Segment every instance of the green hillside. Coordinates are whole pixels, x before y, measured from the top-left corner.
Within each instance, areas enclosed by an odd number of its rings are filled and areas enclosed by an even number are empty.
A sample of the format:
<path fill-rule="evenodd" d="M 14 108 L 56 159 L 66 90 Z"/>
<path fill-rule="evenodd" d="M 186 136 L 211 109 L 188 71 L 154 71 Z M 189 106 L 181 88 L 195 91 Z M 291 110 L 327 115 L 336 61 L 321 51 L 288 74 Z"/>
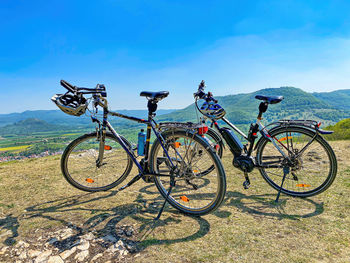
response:
<path fill-rule="evenodd" d="M 341 108 L 337 108 L 335 103 L 331 104 L 330 102 L 334 96 L 334 92 L 330 93 L 330 97 L 326 97 L 328 93 L 322 93 L 322 96 L 317 97 L 300 89 L 292 87 L 282 87 L 280 88 L 274 88 L 264 89 L 250 93 L 215 97 L 219 102 L 220 105 L 224 107 L 227 113 L 225 117 L 235 124 L 241 125 L 245 126 L 250 123 L 256 118 L 258 111 L 258 106 L 260 102 L 254 98 L 257 94 L 264 95 L 280 95 L 284 96 L 284 100 L 280 103 L 275 105 L 271 105 L 268 110 L 264 115 L 265 123 L 285 118 L 300 119 L 312 119 L 321 121 L 326 125 L 334 124 L 340 120 L 350 116 L 350 109 Z M 160 116 L 159 119 L 164 120 L 193 121 L 197 120 L 194 103 L 184 109 Z"/>
<path fill-rule="evenodd" d="M 350 140 L 350 118 L 339 121 L 337 124 L 328 127 L 325 129 L 334 131 L 334 133 L 330 135 L 327 135 L 327 139 L 332 140 Z"/>
<path fill-rule="evenodd" d="M 38 132 L 43 132 L 56 131 L 63 130 L 67 131 L 72 129 L 68 126 L 50 124 L 45 121 L 34 118 L 30 118 L 28 119 L 17 122 L 13 124 L 7 125 L 3 127 L 0 127 L 0 134 L 3 135 L 27 135 Z"/>
<path fill-rule="evenodd" d="M 331 92 L 316 93 L 312 93 L 312 95 L 326 102 L 330 105 L 334 106 L 335 108 L 344 109 L 350 110 L 350 89 L 345 89 L 347 90 L 339 90 Z"/>

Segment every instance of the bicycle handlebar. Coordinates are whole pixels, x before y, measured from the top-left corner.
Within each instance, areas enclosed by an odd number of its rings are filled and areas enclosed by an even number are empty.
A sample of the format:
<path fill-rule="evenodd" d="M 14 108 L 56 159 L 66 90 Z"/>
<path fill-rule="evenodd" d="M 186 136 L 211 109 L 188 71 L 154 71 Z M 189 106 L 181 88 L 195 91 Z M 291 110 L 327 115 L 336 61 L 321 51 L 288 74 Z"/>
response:
<path fill-rule="evenodd" d="M 104 85 L 102 84 L 98 84 L 97 83 L 96 88 L 94 88 L 76 87 L 64 80 L 62 80 L 61 79 L 60 84 L 70 92 L 76 95 L 79 94 L 94 94 L 98 93 L 102 95 L 102 97 L 107 97 L 106 89 Z"/>
<path fill-rule="evenodd" d="M 75 86 L 71 85 L 71 84 L 64 80 L 62 80 L 61 79 L 60 84 L 69 91 L 73 93 L 75 93 L 77 91 Z"/>
<path fill-rule="evenodd" d="M 194 97 L 195 97 L 197 101 L 198 97 L 200 99 L 204 99 L 208 102 L 213 101 L 215 103 L 219 102 L 217 100 L 213 98 L 213 94 L 211 92 L 205 93 L 204 90 L 206 86 L 205 87 L 205 82 L 206 81 L 202 80 L 198 87 L 198 90 L 195 94 L 194 92 Z"/>

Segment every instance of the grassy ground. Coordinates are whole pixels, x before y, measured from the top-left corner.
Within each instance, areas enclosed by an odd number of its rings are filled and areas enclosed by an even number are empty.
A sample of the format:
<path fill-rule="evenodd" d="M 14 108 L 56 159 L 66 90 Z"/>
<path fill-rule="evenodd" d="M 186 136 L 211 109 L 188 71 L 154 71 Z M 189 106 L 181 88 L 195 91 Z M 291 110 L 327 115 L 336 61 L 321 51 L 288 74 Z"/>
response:
<path fill-rule="evenodd" d="M 231 166 L 232 157 L 228 153 L 223 157 L 228 183 L 226 198 L 220 209 L 213 213 L 199 218 L 185 216 L 168 206 L 158 223 L 152 222 L 163 200 L 153 185 L 141 181 L 124 192 L 117 193 L 112 191 L 94 194 L 89 194 L 76 190 L 65 181 L 60 172 L 59 165 L 59 156 L 55 156 L 0 164 L 0 247 L 10 245 L 20 240 L 34 238 L 34 231 L 38 229 L 40 233 L 57 229 L 65 225 L 75 225 L 90 231 L 98 229 L 111 229 L 124 225 L 133 225 L 137 232 L 136 236 L 130 237 L 137 241 L 141 255 L 132 260 L 136 262 L 318 262 L 350 262 L 350 142 L 332 142 L 339 164 L 337 178 L 329 190 L 315 197 L 304 199 L 294 198 L 282 195 L 278 205 L 274 204 L 276 192 L 270 188 L 256 171 L 251 175 L 252 186 L 248 191 L 242 188 L 243 174 Z"/>

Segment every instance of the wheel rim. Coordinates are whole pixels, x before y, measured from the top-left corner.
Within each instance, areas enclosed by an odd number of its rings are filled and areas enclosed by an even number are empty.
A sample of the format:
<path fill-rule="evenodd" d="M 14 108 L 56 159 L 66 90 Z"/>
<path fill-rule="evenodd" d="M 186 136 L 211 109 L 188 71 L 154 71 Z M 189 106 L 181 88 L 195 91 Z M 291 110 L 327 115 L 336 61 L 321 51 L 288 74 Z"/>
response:
<path fill-rule="evenodd" d="M 290 130 L 289 128 L 288 132 L 284 131 L 278 132 L 272 136 L 283 151 L 293 162 L 289 163 L 282 156 L 270 141 L 266 142 L 262 147 L 257 159 L 260 165 L 268 165 L 280 164 L 281 168 L 259 168 L 262 175 L 274 188 L 279 189 L 283 176 L 283 167 L 289 167 L 289 174 L 287 175 L 283 185 L 282 191 L 289 194 L 298 196 L 309 195 L 313 193 L 321 191 L 327 185 L 332 173 L 332 160 L 326 148 L 321 142 L 319 137 L 312 141 L 314 134 L 298 129 Z M 310 142 L 312 143 L 301 152 Z"/>
<path fill-rule="evenodd" d="M 68 176 L 79 186 L 84 188 L 97 189 L 107 187 L 115 184 L 126 175 L 130 167 L 130 158 L 127 154 L 121 147 L 119 143 L 113 139 L 106 137 L 105 141 L 105 145 L 110 147 L 110 150 L 105 150 L 102 164 L 99 168 L 96 164 L 98 158 L 99 142 L 95 136 L 92 137 L 88 137 L 81 140 L 70 149 L 65 160 L 65 169 Z"/>
<path fill-rule="evenodd" d="M 175 172 L 176 176 L 175 181 L 175 185 L 169 197 L 170 201 L 183 210 L 200 211 L 206 210 L 216 201 L 220 188 L 220 181 L 218 169 L 213 158 L 205 148 L 204 146 L 191 138 L 179 135 L 175 135 L 166 137 L 168 152 L 170 157 L 177 168 Z M 170 174 L 170 165 L 160 144 L 159 143 L 154 151 L 154 155 L 157 161 L 153 163 L 153 169 L 156 173 L 165 174 Z M 170 177 L 157 176 L 156 181 L 160 191 L 166 194 L 170 185 Z M 206 173 L 201 172 L 206 170 Z"/>

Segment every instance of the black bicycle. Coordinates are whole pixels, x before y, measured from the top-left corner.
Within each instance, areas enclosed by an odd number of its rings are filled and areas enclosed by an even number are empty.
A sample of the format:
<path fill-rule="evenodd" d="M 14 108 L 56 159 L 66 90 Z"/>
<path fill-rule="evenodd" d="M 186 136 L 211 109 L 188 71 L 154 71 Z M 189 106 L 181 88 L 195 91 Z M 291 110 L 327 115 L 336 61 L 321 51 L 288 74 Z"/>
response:
<path fill-rule="evenodd" d="M 333 132 L 320 129 L 321 123 L 311 120 L 281 120 L 269 124 L 265 127 L 261 122 L 263 113 L 267 111 L 269 105 L 281 102 L 284 98 L 281 96 L 267 96 L 257 95 L 255 98 L 262 101 L 259 106 L 259 112 L 256 123 L 252 123 L 247 136 L 228 120 L 224 117 L 226 112 L 218 103 L 211 92 L 204 93 L 205 83 L 203 80 L 199 86 L 198 91 L 194 94 L 196 107 L 204 116 L 203 122 L 209 119 L 215 128 L 208 131 L 205 136 L 216 149 L 218 155 L 221 159 L 225 141 L 233 156 L 233 166 L 244 172 L 245 178 L 243 185 L 246 190 L 250 185 L 248 173 L 252 172 L 255 167 L 259 169 L 260 173 L 267 183 L 279 192 L 275 201 L 277 202 L 281 192 L 287 195 L 299 197 L 309 197 L 320 193 L 326 190 L 333 182 L 337 173 L 337 162 L 336 157 L 331 147 L 321 135 Z M 244 146 L 232 129 L 249 142 Z M 221 120 L 230 127 L 220 127 L 218 121 Z M 258 132 L 262 135 L 254 147 L 255 142 L 258 137 Z M 256 150 L 256 156 L 252 157 L 253 150 Z"/>
<path fill-rule="evenodd" d="M 206 131 L 202 125 L 187 123 L 176 123 L 172 122 L 156 124 L 154 118 L 158 102 L 168 96 L 169 92 L 165 91 L 157 92 L 141 92 L 140 96 L 148 98 L 148 120 L 124 115 L 108 110 L 107 94 L 104 85 L 99 84 L 94 88 L 78 88 L 61 79 L 61 85 L 67 89 L 68 93 L 55 95 L 52 99 L 61 110 L 70 115 L 79 116 L 89 111 L 92 122 L 96 123 L 96 131 L 82 136 L 71 142 L 64 151 L 61 161 L 61 170 L 66 180 L 72 185 L 80 190 L 92 192 L 108 190 L 115 187 L 124 181 L 131 171 L 133 164 L 137 165 L 138 173 L 129 183 L 118 189 L 123 190 L 142 178 L 147 182 L 154 181 L 159 191 L 165 200 L 157 218 L 159 218 L 167 202 L 183 213 L 197 216 L 206 214 L 218 208 L 223 201 L 226 190 L 226 182 L 225 173 L 220 159 L 215 152 L 201 136 Z M 123 118 L 147 125 L 147 133 L 145 137 L 145 144 L 139 145 L 138 152 L 123 136 L 119 135 L 108 121 L 109 115 Z M 151 131 L 155 133 L 156 138 L 151 148 L 150 146 Z M 103 108 L 102 121 L 98 117 L 98 107 Z M 83 95 L 92 95 L 88 99 Z M 137 152 L 144 156 L 136 156 Z M 89 109 L 88 105 L 92 105 L 92 110 Z"/>

